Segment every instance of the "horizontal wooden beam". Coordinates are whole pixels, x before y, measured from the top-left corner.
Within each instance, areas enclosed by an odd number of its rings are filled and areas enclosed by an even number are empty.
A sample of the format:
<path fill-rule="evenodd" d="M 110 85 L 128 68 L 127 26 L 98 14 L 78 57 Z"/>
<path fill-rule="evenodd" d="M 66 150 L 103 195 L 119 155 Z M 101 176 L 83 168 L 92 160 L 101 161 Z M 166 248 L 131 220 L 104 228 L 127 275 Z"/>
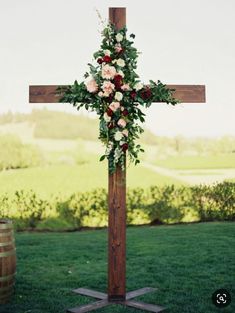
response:
<path fill-rule="evenodd" d="M 183 103 L 205 103 L 206 101 L 206 94 L 205 85 L 167 85 L 167 87 L 171 89 L 175 89 L 174 96 L 177 100 L 178 99 Z"/>
<path fill-rule="evenodd" d="M 178 99 L 183 103 L 203 103 L 206 101 L 205 94 L 205 86 L 203 85 L 167 85 L 167 87 L 171 89 L 175 89 L 174 96 Z M 58 86 L 56 85 L 45 85 L 39 86 L 34 85 L 29 87 L 29 102 L 32 103 L 58 103 L 60 98 L 57 91 Z M 62 86 L 65 87 L 67 86 Z"/>

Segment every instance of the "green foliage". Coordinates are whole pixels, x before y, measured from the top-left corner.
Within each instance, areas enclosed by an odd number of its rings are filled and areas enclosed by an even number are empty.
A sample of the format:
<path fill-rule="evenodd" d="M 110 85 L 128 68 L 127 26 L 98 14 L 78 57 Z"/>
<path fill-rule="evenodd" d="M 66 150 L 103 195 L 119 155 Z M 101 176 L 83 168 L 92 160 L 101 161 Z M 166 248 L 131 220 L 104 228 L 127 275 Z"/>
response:
<path fill-rule="evenodd" d="M 17 136 L 11 135 L 0 135 L 0 170 L 14 169 L 31 167 L 39 165 L 42 163 L 42 155 L 38 148 L 34 146 L 30 145 L 22 144 L 20 140 Z"/>
<path fill-rule="evenodd" d="M 200 221 L 229 220 L 235 220 L 235 183 L 227 182 L 211 186 L 190 187 L 182 186 L 177 187 L 173 185 L 167 186 L 153 186 L 147 189 L 140 188 L 128 189 L 127 196 L 127 223 L 131 225 L 153 223 L 151 224 L 162 223 L 170 224 L 174 223 Z M 60 196 L 52 197 L 48 200 L 42 199 L 32 191 L 27 192 L 23 191 L 17 192 L 12 196 L 5 194 L 0 197 L 0 216 L 14 219 L 17 229 L 35 228 L 56 230 L 58 225 L 58 230 L 65 229 L 77 229 L 81 227 L 100 227 L 107 226 L 108 215 L 107 211 L 107 190 L 100 188 L 87 192 L 76 192 L 71 197 Z"/>
<path fill-rule="evenodd" d="M 0 217 L 7 217 L 14 220 L 16 229 L 35 228 L 38 222 L 52 214 L 51 204 L 47 201 L 40 198 L 32 191 L 17 191 L 11 196 L 5 194 L 0 197 Z"/>
<path fill-rule="evenodd" d="M 205 186 L 199 186 L 192 187 L 192 202 L 194 206 L 198 213 L 200 220 L 206 221 L 221 220 L 235 220 L 235 183 L 229 182 L 224 182 L 211 187 Z"/>
<path fill-rule="evenodd" d="M 127 39 L 127 32 L 126 28 L 117 31 L 113 25 L 108 24 L 102 32 L 103 38 L 100 50 L 94 53 L 95 65 L 89 63 L 89 73 L 85 73 L 85 79 L 90 75 L 90 80 L 79 84 L 76 80 L 73 85 L 66 87 L 60 87 L 58 90 L 61 102 L 70 103 L 79 110 L 82 108 L 96 112 L 99 117 L 100 122 L 99 133 L 99 138 L 106 148 L 105 153 L 101 156 L 100 161 L 108 158 L 109 170 L 112 174 L 116 169 L 118 164 L 124 171 L 126 159 L 126 150 L 130 161 L 136 165 L 140 162 L 138 153 L 144 150 L 136 143 L 144 129 L 139 125 L 145 121 L 145 114 L 142 112 L 141 107 L 149 107 L 153 101 L 165 102 L 174 105 L 180 102 L 173 97 L 173 90 L 169 89 L 159 81 L 157 83 L 151 80 L 148 85 L 144 86 L 140 81 L 136 72 L 137 64 L 137 60 L 139 53 L 133 45 L 132 39 L 136 36 L 131 34 L 131 40 Z"/>

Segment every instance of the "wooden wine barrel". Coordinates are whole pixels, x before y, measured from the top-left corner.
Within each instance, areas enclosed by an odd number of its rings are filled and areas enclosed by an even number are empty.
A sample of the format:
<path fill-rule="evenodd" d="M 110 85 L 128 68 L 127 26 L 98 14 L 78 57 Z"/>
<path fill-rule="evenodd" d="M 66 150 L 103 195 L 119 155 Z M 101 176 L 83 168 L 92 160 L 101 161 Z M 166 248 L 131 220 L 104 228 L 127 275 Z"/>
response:
<path fill-rule="evenodd" d="M 7 303 L 10 297 L 13 292 L 14 284 L 14 278 L 16 271 L 16 255 L 13 229 L 13 225 L 11 221 L 4 219 L 0 219 L 0 304 Z"/>

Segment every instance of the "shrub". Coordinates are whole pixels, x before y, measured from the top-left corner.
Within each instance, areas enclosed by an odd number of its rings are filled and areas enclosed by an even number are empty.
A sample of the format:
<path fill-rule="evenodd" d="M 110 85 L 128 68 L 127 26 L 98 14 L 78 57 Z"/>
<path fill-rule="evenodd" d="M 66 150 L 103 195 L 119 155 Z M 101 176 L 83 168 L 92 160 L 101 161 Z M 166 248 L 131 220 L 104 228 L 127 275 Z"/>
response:
<path fill-rule="evenodd" d="M 233 221 L 235 218 L 235 183 L 229 182 L 225 182 L 213 186 L 175 187 L 174 185 L 161 187 L 153 186 L 145 190 L 141 188 L 130 189 L 127 193 L 127 224 L 133 224 L 162 223 L 171 223 L 201 221 L 228 220 Z M 107 226 L 108 220 L 107 197 L 107 191 L 104 189 L 96 189 L 89 192 L 79 192 L 72 195 L 68 198 L 65 198 L 61 195 L 53 197 L 48 200 L 42 199 L 32 191 L 19 191 L 11 195 L 7 194 L 0 196 L 0 216 L 13 219 L 17 230 L 33 228 L 52 230 L 77 229 L 81 227 L 100 227 Z"/>
<path fill-rule="evenodd" d="M 191 204 L 198 213 L 199 217 L 201 221 L 226 220 L 235 220 L 235 183 L 229 182 L 224 182 L 215 185 L 211 187 L 209 186 L 199 186 L 191 187 L 192 193 L 192 200 Z"/>

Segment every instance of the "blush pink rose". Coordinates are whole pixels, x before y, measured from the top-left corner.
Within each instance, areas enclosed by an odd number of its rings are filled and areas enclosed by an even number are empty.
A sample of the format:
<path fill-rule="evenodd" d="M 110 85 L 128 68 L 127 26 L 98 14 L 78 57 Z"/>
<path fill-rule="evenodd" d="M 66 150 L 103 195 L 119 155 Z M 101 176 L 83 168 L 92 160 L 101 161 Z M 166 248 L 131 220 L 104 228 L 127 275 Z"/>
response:
<path fill-rule="evenodd" d="M 126 125 L 127 124 L 125 120 L 121 118 L 122 119 L 119 119 L 117 123 L 119 126 L 124 128 Z"/>
<path fill-rule="evenodd" d="M 107 64 L 102 67 L 102 71 L 101 75 L 103 79 L 113 79 L 116 74 L 116 70 L 114 66 L 111 66 Z"/>
<path fill-rule="evenodd" d="M 120 52 L 122 51 L 122 48 L 120 44 L 116 44 L 115 47 L 115 52 L 119 53 Z"/>
<path fill-rule="evenodd" d="M 120 103 L 118 102 L 112 102 L 109 106 L 109 107 L 114 113 L 119 107 L 120 109 Z"/>
<path fill-rule="evenodd" d="M 115 87 L 114 84 L 113 84 L 109 81 L 104 81 L 102 85 L 102 88 L 104 92 L 104 96 L 108 97 L 113 91 Z"/>
<path fill-rule="evenodd" d="M 97 92 L 98 90 L 98 86 L 95 80 L 93 78 L 87 82 L 86 83 L 86 87 L 88 91 L 88 92 L 93 93 Z"/>
<path fill-rule="evenodd" d="M 124 91 L 129 91 L 130 89 L 130 87 L 128 83 L 123 85 L 122 84 L 121 89 Z"/>

